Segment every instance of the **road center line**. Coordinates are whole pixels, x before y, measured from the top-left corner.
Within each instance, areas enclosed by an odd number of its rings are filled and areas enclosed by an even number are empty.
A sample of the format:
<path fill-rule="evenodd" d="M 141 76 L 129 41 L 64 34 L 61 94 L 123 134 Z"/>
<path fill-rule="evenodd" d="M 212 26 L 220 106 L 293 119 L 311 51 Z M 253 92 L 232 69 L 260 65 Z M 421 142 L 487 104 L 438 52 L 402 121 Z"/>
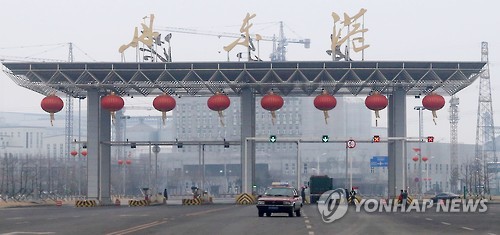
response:
<path fill-rule="evenodd" d="M 310 225 L 306 225 L 307 230 L 308 229 L 311 229 L 313 227 Z"/>
<path fill-rule="evenodd" d="M 470 230 L 468 231 L 473 231 L 474 229 L 473 228 L 465 227 L 460 227 L 463 229 Z"/>
<path fill-rule="evenodd" d="M 203 211 L 191 213 L 186 214 L 185 216 L 192 216 L 201 215 L 213 212 L 224 210 L 236 207 L 234 206 L 230 206 L 232 207 L 228 207 L 215 209 Z"/>
<path fill-rule="evenodd" d="M 165 221 L 154 221 L 154 222 L 146 224 L 140 225 L 126 229 L 106 234 L 109 235 L 121 235 L 130 233 L 145 229 L 155 226 L 165 223 L 167 222 Z"/>
<path fill-rule="evenodd" d="M 426 220 L 430 221 L 434 220 L 431 218 L 425 218 Z"/>
<path fill-rule="evenodd" d="M 445 222 L 441 222 L 442 224 L 447 225 L 452 225 L 449 223 Z"/>

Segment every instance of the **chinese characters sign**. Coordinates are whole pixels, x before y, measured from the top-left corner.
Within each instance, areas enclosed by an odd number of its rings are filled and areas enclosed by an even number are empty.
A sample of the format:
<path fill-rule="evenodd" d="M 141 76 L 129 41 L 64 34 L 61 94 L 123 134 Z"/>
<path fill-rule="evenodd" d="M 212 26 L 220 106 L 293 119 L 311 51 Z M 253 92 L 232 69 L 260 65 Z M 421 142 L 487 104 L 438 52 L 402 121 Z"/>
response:
<path fill-rule="evenodd" d="M 354 52 L 360 52 L 369 47 L 369 45 L 364 45 L 364 33 L 368 31 L 368 29 L 363 28 L 361 24 L 356 21 L 363 17 L 367 10 L 362 8 L 356 15 L 350 16 L 345 12 L 342 20 L 339 15 L 332 11 L 332 17 L 334 21 L 333 32 L 331 36 L 331 48 L 332 56 L 334 60 L 350 60 L 349 53 L 349 44 L 352 36 L 352 48 Z M 341 51 L 340 46 L 347 42 L 345 54 Z"/>

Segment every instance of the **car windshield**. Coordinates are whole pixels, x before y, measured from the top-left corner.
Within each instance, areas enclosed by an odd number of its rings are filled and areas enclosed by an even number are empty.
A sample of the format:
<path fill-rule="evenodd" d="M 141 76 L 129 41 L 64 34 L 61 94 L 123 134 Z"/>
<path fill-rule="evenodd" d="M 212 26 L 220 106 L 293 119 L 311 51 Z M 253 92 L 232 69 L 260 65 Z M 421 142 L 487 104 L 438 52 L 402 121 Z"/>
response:
<path fill-rule="evenodd" d="M 287 196 L 289 197 L 294 195 L 293 190 L 290 188 L 269 188 L 265 191 L 264 195 L 269 196 Z"/>

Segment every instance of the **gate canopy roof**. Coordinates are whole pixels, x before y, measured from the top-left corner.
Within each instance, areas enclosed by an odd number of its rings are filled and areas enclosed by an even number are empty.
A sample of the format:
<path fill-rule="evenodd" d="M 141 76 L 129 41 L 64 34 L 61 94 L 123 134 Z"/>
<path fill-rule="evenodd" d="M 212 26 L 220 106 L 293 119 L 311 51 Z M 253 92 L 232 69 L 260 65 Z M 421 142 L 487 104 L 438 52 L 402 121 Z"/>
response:
<path fill-rule="evenodd" d="M 85 97 L 88 89 L 100 89 L 104 92 L 113 91 L 120 95 L 141 95 L 145 96 L 163 93 L 194 96 L 208 96 L 219 90 L 231 96 L 239 95 L 242 88 L 250 87 L 258 94 L 263 95 L 272 89 L 281 95 L 306 96 L 319 93 L 323 88 L 331 94 L 347 94 L 356 95 L 379 91 L 390 94 L 395 88 L 403 88 L 410 95 L 426 94 L 432 91 L 452 95 L 473 83 L 482 71 L 485 62 L 437 62 L 367 61 L 288 61 L 286 62 L 197 62 L 151 63 L 35 63 L 3 63 L 6 68 L 4 72 L 19 85 L 45 95 L 56 92 L 62 92 L 75 97 Z"/>

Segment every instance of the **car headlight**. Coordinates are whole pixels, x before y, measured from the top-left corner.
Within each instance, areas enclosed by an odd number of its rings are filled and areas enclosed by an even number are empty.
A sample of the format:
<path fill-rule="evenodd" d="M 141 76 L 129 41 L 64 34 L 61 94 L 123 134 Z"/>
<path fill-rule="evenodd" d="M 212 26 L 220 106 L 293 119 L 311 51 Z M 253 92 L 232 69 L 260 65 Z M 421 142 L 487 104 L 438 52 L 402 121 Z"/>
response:
<path fill-rule="evenodd" d="M 290 205 L 293 204 L 289 201 L 285 201 L 284 200 L 283 205 Z"/>
<path fill-rule="evenodd" d="M 266 203 L 263 201 L 257 201 L 259 202 L 256 204 L 262 205 Z"/>

